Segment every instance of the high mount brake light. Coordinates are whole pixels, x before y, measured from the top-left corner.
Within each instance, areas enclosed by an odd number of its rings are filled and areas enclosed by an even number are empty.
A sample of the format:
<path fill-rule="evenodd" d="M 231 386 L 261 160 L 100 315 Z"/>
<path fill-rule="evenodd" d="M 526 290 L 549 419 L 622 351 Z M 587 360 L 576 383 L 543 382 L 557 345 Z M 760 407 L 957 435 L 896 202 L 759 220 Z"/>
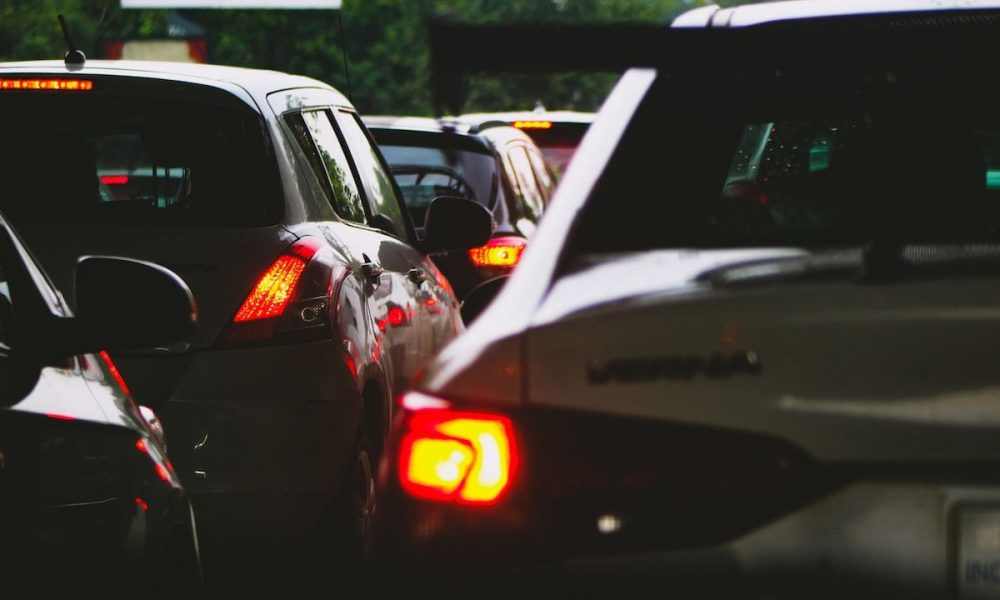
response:
<path fill-rule="evenodd" d="M 93 81 L 81 79 L 64 79 L 60 78 L 40 79 L 36 78 L 28 79 L 16 79 L 0 78 L 0 90 L 35 91 L 91 91 L 95 88 Z"/>
<path fill-rule="evenodd" d="M 517 120 L 512 123 L 515 128 L 522 129 L 540 129 L 544 130 L 551 129 L 553 125 L 551 121 L 537 120 Z"/>
<path fill-rule="evenodd" d="M 471 262 L 478 268 L 512 268 L 517 265 L 525 248 L 527 243 L 525 239 L 511 236 L 492 238 L 486 245 L 470 249 L 468 253 Z"/>
<path fill-rule="evenodd" d="M 323 335 L 329 332 L 328 314 L 335 285 L 347 272 L 346 268 L 335 261 L 330 251 L 318 239 L 302 238 L 294 243 L 265 270 L 235 314 L 229 330 L 224 337 L 225 342 L 245 342 L 269 339 L 278 334 Z"/>
<path fill-rule="evenodd" d="M 402 407 L 413 406 L 407 418 L 399 452 L 399 480 L 404 490 L 413 497 L 427 500 L 475 505 L 492 505 L 497 503 L 509 489 L 516 473 L 518 456 L 512 423 L 507 417 L 495 414 L 442 408 L 448 406 L 427 401 L 436 399 L 420 394 L 411 393 L 403 397 Z M 414 401 L 409 403 L 409 396 L 415 396 Z"/>

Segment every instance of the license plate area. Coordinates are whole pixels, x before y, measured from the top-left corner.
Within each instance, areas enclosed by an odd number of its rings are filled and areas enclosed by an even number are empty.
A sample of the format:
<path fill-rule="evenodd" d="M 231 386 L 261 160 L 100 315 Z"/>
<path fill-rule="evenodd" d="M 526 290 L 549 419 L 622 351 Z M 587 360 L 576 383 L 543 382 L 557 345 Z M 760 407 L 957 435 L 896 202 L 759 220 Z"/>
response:
<path fill-rule="evenodd" d="M 1000 599 L 1000 506 L 995 507 L 966 507 L 957 512 L 957 557 L 956 569 L 958 597 L 963 600 L 973 600 Z"/>

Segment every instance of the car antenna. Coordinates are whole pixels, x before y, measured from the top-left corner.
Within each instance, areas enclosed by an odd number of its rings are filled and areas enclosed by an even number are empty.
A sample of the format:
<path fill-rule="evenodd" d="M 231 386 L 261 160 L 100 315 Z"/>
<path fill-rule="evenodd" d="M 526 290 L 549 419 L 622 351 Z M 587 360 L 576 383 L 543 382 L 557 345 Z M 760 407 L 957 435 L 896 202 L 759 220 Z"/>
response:
<path fill-rule="evenodd" d="M 59 14 L 57 17 L 62 30 L 63 36 L 68 48 L 64 58 L 64 62 L 67 67 L 80 67 L 84 65 L 86 61 L 86 56 L 84 52 L 76 48 L 63 15 Z"/>
<path fill-rule="evenodd" d="M 347 97 L 353 103 L 352 93 L 346 42 L 341 14 L 343 10 L 337 10 L 336 13 L 338 36 L 340 42 L 343 59 L 343 63 L 346 81 Z"/>

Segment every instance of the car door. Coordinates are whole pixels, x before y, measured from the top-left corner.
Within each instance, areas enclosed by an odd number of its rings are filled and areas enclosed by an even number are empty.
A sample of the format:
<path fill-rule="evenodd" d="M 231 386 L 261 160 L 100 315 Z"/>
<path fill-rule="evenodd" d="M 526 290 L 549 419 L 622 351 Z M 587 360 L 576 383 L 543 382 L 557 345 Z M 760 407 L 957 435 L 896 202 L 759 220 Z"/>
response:
<path fill-rule="evenodd" d="M 414 247 L 415 237 L 395 182 L 380 152 L 355 112 L 343 108 L 336 111 L 336 117 L 363 189 L 373 223 L 379 228 L 381 245 L 379 258 L 382 268 L 391 273 L 394 281 L 400 281 L 408 296 L 406 300 L 413 309 L 410 334 L 407 341 L 418 345 L 410 350 L 407 366 L 412 375 L 423 366 L 461 327 L 457 303 L 446 281 L 429 258 Z"/>

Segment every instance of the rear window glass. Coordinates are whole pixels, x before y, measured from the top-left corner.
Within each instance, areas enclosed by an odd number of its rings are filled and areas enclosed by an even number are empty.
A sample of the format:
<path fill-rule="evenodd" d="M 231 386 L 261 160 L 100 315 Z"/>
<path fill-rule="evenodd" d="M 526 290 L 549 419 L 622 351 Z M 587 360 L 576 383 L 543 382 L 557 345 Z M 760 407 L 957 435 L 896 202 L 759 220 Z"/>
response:
<path fill-rule="evenodd" d="M 433 199 L 439 196 L 460 196 L 476 202 L 489 209 L 495 205 L 497 185 L 496 161 L 491 154 L 441 148 L 395 145 L 381 145 L 380 148 L 404 197 L 405 202 L 415 226 L 422 228 L 427 208 Z"/>
<path fill-rule="evenodd" d="M 5 189 L 0 201 L 0 209 L 13 220 L 35 221 L 112 222 L 228 226 L 272 225 L 280 218 L 281 207 L 276 168 L 258 118 L 231 110 L 199 105 L 107 97 L 92 98 L 29 98 L 12 96 L 0 99 L 0 124 L 8 141 L 0 167 Z"/>
<path fill-rule="evenodd" d="M 845 94 L 844 72 L 837 79 L 812 81 L 807 85 L 790 79 L 772 84 L 767 104 L 736 99 L 725 90 L 656 86 L 648 93 L 581 216 L 572 244 L 584 251 L 628 251 L 655 248 L 854 244 L 885 240 L 890 242 L 994 239 L 1000 227 L 1000 112 L 992 86 L 977 89 L 974 79 L 966 82 L 965 94 L 952 93 L 956 86 L 911 76 L 911 86 L 867 98 L 859 76 L 858 91 Z"/>

